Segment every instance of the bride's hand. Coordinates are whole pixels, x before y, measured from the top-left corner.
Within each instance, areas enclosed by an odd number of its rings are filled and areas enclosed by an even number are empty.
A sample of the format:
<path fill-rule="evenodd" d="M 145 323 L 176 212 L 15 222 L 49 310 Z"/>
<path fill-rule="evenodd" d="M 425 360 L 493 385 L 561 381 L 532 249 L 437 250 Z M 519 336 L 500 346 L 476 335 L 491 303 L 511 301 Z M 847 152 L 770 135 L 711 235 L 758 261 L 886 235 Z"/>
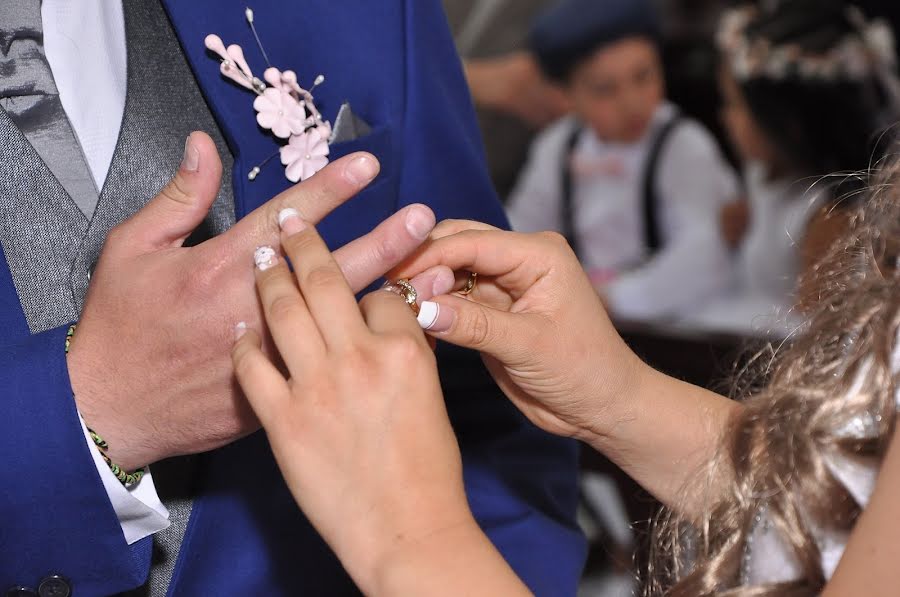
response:
<path fill-rule="evenodd" d="M 608 318 L 599 296 L 563 237 L 554 233 L 520 234 L 500 230 L 474 221 L 445 221 L 436 228 L 428 245 L 393 274 L 406 278 L 441 264 L 459 272 L 470 271 L 479 274 L 476 290 L 466 297 L 451 295 L 439 297 L 423 305 L 420 322 L 434 337 L 483 352 L 487 366 L 503 391 L 533 423 L 552 433 L 584 439 L 604 433 L 626 411 L 620 408 L 635 389 L 646 367 L 627 347 Z"/>
<path fill-rule="evenodd" d="M 260 349 L 260 336 L 239 326 L 233 357 L 239 382 L 266 431 L 277 460 L 293 496 L 363 590 L 371 594 L 386 561 L 405 550 L 421 550 L 427 539 L 440 541 L 443 533 L 458 534 L 460 527 L 479 532 L 466 502 L 459 449 L 445 410 L 434 355 L 409 306 L 397 295 L 382 291 L 370 294 L 359 305 L 324 242 L 313 228 L 294 216 L 284 221 L 283 247 L 294 268 L 294 274 L 274 252 L 258 251 L 258 288 L 267 323 L 290 376 L 288 380 Z M 449 291 L 453 283 L 452 273 L 444 269 L 447 280 L 441 292 Z"/>

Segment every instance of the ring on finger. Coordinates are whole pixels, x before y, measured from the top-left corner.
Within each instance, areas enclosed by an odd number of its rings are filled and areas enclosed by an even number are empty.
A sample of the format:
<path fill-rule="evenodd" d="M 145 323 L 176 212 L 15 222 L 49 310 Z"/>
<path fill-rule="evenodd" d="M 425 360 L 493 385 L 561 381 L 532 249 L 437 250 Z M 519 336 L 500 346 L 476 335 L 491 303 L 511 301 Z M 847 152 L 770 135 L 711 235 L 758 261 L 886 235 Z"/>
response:
<path fill-rule="evenodd" d="M 474 272 L 469 272 L 469 275 L 465 285 L 459 292 L 459 295 L 466 296 L 472 293 L 475 289 L 477 285 L 478 278 L 478 274 Z"/>
<path fill-rule="evenodd" d="M 382 289 L 388 292 L 394 293 L 404 299 L 404 300 L 417 317 L 419 313 L 418 296 L 415 287 L 410 283 L 408 279 L 402 279 L 394 281 L 389 281 L 384 284 Z"/>

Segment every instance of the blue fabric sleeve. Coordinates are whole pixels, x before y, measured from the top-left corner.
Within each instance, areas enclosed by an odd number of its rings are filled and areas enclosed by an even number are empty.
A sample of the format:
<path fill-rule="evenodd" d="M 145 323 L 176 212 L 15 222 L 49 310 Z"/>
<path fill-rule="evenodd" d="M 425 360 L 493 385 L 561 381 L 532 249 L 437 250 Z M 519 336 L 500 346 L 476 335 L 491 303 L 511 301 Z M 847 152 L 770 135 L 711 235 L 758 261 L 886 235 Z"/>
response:
<path fill-rule="evenodd" d="M 531 425 L 503 396 L 484 369 L 477 355 L 443 346 L 440 356 L 442 381 L 452 419 L 464 454 L 465 476 L 470 504 L 482 527 L 532 591 L 539 596 L 575 595 L 585 556 L 585 543 L 574 521 L 577 502 L 577 447 L 574 442 L 550 436 Z M 450 218 L 474 219 L 507 228 L 507 222 L 488 175 L 480 135 L 464 75 L 441 6 L 437 0 L 406 0 L 406 87 L 400 198 L 401 204 L 423 201 L 433 208 L 439 220 Z"/>
<path fill-rule="evenodd" d="M 4 409 L 0 430 L 0 452 L 5 457 L 0 472 L 0 592 L 18 584 L 36 589 L 40 580 L 51 574 L 60 574 L 70 581 L 74 594 L 87 596 L 113 594 L 142 584 L 149 568 L 150 542 L 146 540 L 129 547 L 122 533 L 120 523 L 103 486 L 83 434 L 70 385 L 64 352 L 67 325 L 0 348 L 0 382 Z"/>

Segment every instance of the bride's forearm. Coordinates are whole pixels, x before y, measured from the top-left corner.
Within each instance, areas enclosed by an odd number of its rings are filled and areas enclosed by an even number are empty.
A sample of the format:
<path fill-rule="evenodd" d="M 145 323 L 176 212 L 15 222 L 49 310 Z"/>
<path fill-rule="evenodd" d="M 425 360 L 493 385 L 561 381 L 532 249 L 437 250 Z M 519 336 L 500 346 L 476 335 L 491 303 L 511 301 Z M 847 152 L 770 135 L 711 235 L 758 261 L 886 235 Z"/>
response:
<path fill-rule="evenodd" d="M 581 439 L 609 458 L 664 504 L 682 511 L 689 516 L 699 511 L 705 501 L 728 481 L 731 473 L 724 460 L 712 477 L 703 476 L 708 466 L 720 453 L 721 440 L 730 419 L 741 408 L 738 404 L 722 396 L 672 378 L 645 365 L 628 395 L 623 395 L 613 406 L 601 409 L 594 425 Z"/>
<path fill-rule="evenodd" d="M 424 542 L 419 542 L 393 554 L 379 566 L 376 585 L 371 594 L 375 597 L 403 597 L 411 595 L 426 597 L 455 597 L 462 595 L 474 597 L 503 595 L 510 597 L 523 597 L 533 595 L 517 576 L 473 519 L 471 523 L 450 528 Z"/>

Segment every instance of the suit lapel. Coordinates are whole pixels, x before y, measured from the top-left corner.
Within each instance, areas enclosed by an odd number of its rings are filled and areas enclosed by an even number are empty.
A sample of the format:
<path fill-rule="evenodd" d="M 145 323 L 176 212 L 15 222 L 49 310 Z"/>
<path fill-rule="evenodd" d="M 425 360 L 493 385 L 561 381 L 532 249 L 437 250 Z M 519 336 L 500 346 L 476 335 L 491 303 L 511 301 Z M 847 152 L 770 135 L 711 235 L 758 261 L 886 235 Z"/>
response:
<path fill-rule="evenodd" d="M 320 74 L 326 75 L 326 83 L 316 91 L 317 102 L 325 118 L 333 121 L 343 101 L 350 101 L 355 112 L 372 125 L 373 133 L 365 138 L 332 146 L 332 160 L 354 151 L 371 151 L 383 162 L 380 179 L 357 198 L 337 210 L 320 225 L 319 229 L 332 247 L 341 245 L 369 231 L 373 223 L 385 218 L 397 207 L 397 165 L 392 159 L 395 149 L 393 114 L 403 112 L 397 100 L 401 93 L 384 94 L 381 90 L 389 84 L 402 90 L 404 83 L 403 64 L 386 63 L 378 58 L 379 26 L 401 31 L 395 21 L 402 18 L 395 7 L 363 0 L 345 0 L 339 4 L 318 0 L 290 3 L 279 0 L 253 0 L 257 30 L 274 67 L 295 70 L 301 83 L 308 85 Z M 254 95 L 221 77 L 216 58 L 204 48 L 204 37 L 211 33 L 218 34 L 226 44 L 239 44 L 243 49 L 254 74 L 261 75 L 266 65 L 244 16 L 246 3 L 233 0 L 186 2 L 162 0 L 194 75 L 234 157 L 233 187 L 236 214 L 240 218 L 291 186 L 276 155 L 279 145 L 271 135 L 257 125 L 253 105 Z M 339 17 L 345 10 L 363 14 L 361 19 L 371 23 L 371 31 L 359 31 Z M 252 183 L 247 176 L 251 167 L 275 155 Z M 398 48 L 383 48 L 387 55 L 401 55 L 402 39 L 396 39 Z"/>

